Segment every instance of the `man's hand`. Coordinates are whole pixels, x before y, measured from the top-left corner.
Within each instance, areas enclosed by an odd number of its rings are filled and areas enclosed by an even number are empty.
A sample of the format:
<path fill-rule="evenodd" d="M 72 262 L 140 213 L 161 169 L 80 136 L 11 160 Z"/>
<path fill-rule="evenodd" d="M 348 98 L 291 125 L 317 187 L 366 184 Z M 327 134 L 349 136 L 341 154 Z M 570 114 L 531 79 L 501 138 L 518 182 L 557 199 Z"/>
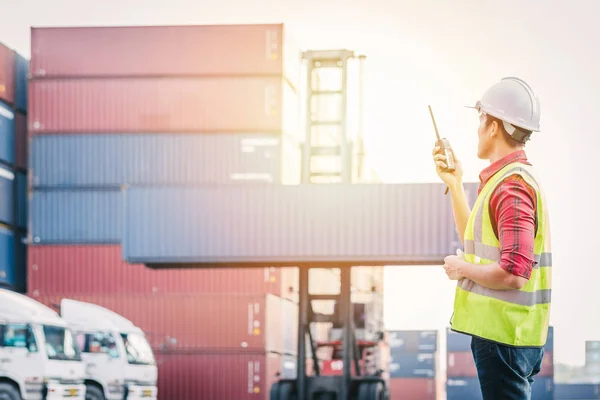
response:
<path fill-rule="evenodd" d="M 456 156 L 453 150 L 451 151 L 454 156 L 455 164 L 455 170 L 452 172 L 447 172 L 443 169 L 447 167 L 446 160 L 446 156 L 442 154 L 437 153 L 442 149 L 436 145 L 432 151 L 433 160 L 436 167 L 436 171 L 441 180 L 451 189 L 456 187 L 462 185 L 462 180 L 463 174 L 462 165 L 460 161 Z"/>
<path fill-rule="evenodd" d="M 447 256 L 444 260 L 444 268 L 447 275 L 450 280 L 459 280 L 463 278 L 462 272 L 462 268 L 465 264 L 465 262 L 461 250 L 457 250 L 457 255 L 453 255 Z"/>

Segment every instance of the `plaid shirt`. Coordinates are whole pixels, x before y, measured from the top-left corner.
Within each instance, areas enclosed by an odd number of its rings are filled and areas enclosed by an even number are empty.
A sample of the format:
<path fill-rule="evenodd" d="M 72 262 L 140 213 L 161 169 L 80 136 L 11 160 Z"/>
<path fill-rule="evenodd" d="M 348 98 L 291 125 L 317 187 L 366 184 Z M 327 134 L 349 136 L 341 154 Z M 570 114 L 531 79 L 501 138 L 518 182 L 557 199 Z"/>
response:
<path fill-rule="evenodd" d="M 534 265 L 534 240 L 537 228 L 536 207 L 536 193 L 519 175 L 512 175 L 503 180 L 501 184 L 496 188 L 490 200 L 490 211 L 492 224 L 494 232 L 499 239 L 501 250 L 501 259 L 499 263 L 501 268 L 515 275 L 529 279 Z M 479 192 L 490 178 L 509 163 L 520 162 L 530 165 L 524 151 L 520 150 L 509 155 L 493 163 L 482 171 L 479 177 L 481 182 L 479 188 Z"/>

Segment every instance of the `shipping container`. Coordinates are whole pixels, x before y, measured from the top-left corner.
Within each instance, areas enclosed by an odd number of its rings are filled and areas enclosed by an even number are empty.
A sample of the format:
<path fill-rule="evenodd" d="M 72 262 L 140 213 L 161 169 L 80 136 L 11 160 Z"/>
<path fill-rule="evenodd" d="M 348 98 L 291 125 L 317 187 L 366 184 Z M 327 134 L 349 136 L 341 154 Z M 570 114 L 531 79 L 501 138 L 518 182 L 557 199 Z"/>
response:
<path fill-rule="evenodd" d="M 472 336 L 452 331 L 449 327 L 446 331 L 447 337 L 447 350 L 450 352 L 471 352 L 471 337 Z M 546 352 L 553 352 L 554 338 L 554 330 L 551 325 L 548 330 L 547 340 L 546 344 L 544 348 Z"/>
<path fill-rule="evenodd" d="M 555 400 L 585 400 L 600 399 L 600 384 L 578 384 L 556 383 L 555 386 Z"/>
<path fill-rule="evenodd" d="M 122 235 L 122 194 L 119 189 L 111 190 L 93 189 L 79 190 L 38 190 L 33 192 L 30 205 L 31 219 L 31 232 L 33 244 L 101 244 L 120 243 Z"/>
<path fill-rule="evenodd" d="M 158 391 L 160 399 L 193 400 L 207 399 L 216 400 L 268 400 L 271 385 L 275 382 L 282 370 L 282 363 L 281 356 L 277 354 L 227 354 L 211 353 L 165 354 L 159 353 L 155 355 L 158 363 Z"/>
<path fill-rule="evenodd" d="M 300 75 L 301 51 L 281 24 L 250 25 L 156 26 L 138 27 L 89 27 L 33 28 L 31 32 L 32 48 L 32 73 L 34 77 L 67 77 L 154 76 L 241 75 L 285 75 L 297 88 Z"/>
<path fill-rule="evenodd" d="M 23 284 L 22 283 L 23 271 L 17 270 L 15 262 L 15 237 L 14 232 L 7 228 L 0 225 L 0 286 L 14 288 Z"/>
<path fill-rule="evenodd" d="M 454 378 L 448 378 L 446 388 L 447 400 L 481 400 L 482 396 L 479 381 L 477 378 L 458 379 Z M 543 378 L 534 378 L 532 390 L 531 400 L 554 400 L 554 385 L 553 378 L 549 377 Z"/>
<path fill-rule="evenodd" d="M 447 352 L 447 377 L 460 377 L 465 378 L 478 376 L 477 371 L 472 352 L 468 351 L 469 352 Z M 550 377 L 554 376 L 554 371 L 553 352 L 545 352 L 542 362 L 542 366 L 541 370 L 537 376 L 542 377 Z"/>
<path fill-rule="evenodd" d="M 268 293 L 289 298 L 290 277 L 297 275 L 297 268 L 256 268 L 243 270 L 237 269 L 198 269 L 152 270 L 140 264 L 127 264 L 121 260 L 121 247 L 117 245 L 38 245 L 28 247 L 29 258 L 28 267 L 28 294 L 32 296 L 100 294 L 142 294 L 193 293 L 206 294 L 210 293 L 253 294 Z"/>
<path fill-rule="evenodd" d="M 31 95 L 29 116 L 29 130 L 31 134 L 62 133 L 207 133 L 287 133 L 296 137 L 299 133 L 298 97 L 282 78 L 233 77 L 181 78 L 102 79 L 40 80 L 30 81 Z"/>
<path fill-rule="evenodd" d="M 15 53 L 15 106 L 16 110 L 27 114 L 28 96 L 29 61 L 20 55 Z"/>
<path fill-rule="evenodd" d="M 234 134 L 228 135 L 208 134 L 139 134 L 105 135 L 101 134 L 63 135 L 42 135 L 32 137 L 32 184 L 38 187 L 74 186 L 97 187 L 118 187 L 124 184 L 137 185 L 172 185 L 237 183 L 242 181 L 293 184 L 300 182 L 301 155 L 298 143 L 289 135 Z"/>
<path fill-rule="evenodd" d="M 16 207 L 17 211 L 17 226 L 20 228 L 26 229 L 28 220 L 27 219 L 28 202 L 27 189 L 27 175 L 23 172 L 17 171 L 15 175 L 16 183 L 16 198 L 17 203 Z"/>
<path fill-rule="evenodd" d="M 172 349 L 180 350 L 217 349 L 241 352 L 271 351 L 283 354 L 295 354 L 297 349 L 297 331 L 298 309 L 296 304 L 276 296 L 261 294 L 250 295 L 218 294 L 171 294 L 125 295 L 102 294 L 94 295 L 66 295 L 32 296 L 35 300 L 47 305 L 59 304 L 63 297 L 98 304 L 124 316 L 149 334 L 149 341 L 153 348 L 161 348 L 167 345 Z M 166 338 L 176 338 L 176 344 L 170 346 Z"/>
<path fill-rule="evenodd" d="M 15 99 L 15 85 L 14 81 L 15 75 L 15 52 L 4 45 L 0 43 L 0 100 L 8 103 L 13 104 Z"/>
<path fill-rule="evenodd" d="M 444 184 L 341 185 L 268 185 L 209 187 L 129 187 L 126 191 L 125 200 L 123 249 L 125 259 L 130 262 L 159 263 L 204 263 L 209 264 L 247 262 L 289 263 L 304 262 L 351 262 L 357 265 L 407 263 L 437 264 L 461 246 L 454 225 L 451 204 L 443 195 L 445 188 Z M 473 183 L 464 186 L 470 200 L 477 193 Z M 194 210 L 188 205 L 198 205 Z"/>
<path fill-rule="evenodd" d="M 26 169 L 28 165 L 28 158 L 29 150 L 28 152 L 29 139 L 27 133 L 27 116 L 19 112 L 15 112 L 15 123 L 15 165 L 21 168 Z"/>
<path fill-rule="evenodd" d="M 436 379 L 418 378 L 393 378 L 389 380 L 389 400 L 437 400 Z"/>
<path fill-rule="evenodd" d="M 600 341 L 586 341 L 586 351 L 600 351 Z"/>
<path fill-rule="evenodd" d="M 598 349 L 586 349 L 585 356 L 586 364 L 600 364 L 600 350 Z"/>
<path fill-rule="evenodd" d="M 0 223 L 8 225 L 14 225 L 14 203 L 15 197 L 14 193 L 15 187 L 14 183 L 15 173 L 5 166 L 0 166 Z"/>
<path fill-rule="evenodd" d="M 15 162 L 15 114 L 9 105 L 0 101 L 0 162 L 11 164 Z"/>
<path fill-rule="evenodd" d="M 410 353 L 400 352 L 391 350 L 390 355 L 389 373 L 391 378 L 434 378 L 439 370 L 439 353 Z"/>
<path fill-rule="evenodd" d="M 15 275 L 16 277 L 15 290 L 16 290 L 22 293 L 26 293 L 27 289 L 27 237 L 25 233 L 20 232 L 16 234 L 18 242 L 16 243 L 15 264 L 16 271 Z"/>
<path fill-rule="evenodd" d="M 438 349 L 438 332 L 433 330 L 406 330 L 402 331 L 387 331 L 387 338 L 391 351 L 420 352 L 422 353 L 427 352 L 436 352 Z"/>

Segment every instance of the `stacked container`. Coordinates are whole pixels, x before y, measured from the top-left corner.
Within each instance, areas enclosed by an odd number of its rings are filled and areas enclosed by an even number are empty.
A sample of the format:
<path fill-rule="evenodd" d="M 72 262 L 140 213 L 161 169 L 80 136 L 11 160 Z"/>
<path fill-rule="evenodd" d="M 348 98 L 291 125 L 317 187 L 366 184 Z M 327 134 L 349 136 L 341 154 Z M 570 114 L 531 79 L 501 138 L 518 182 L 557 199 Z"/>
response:
<path fill-rule="evenodd" d="M 600 341 L 586 341 L 585 346 L 586 346 L 585 361 L 585 373 L 588 377 L 600 380 Z"/>
<path fill-rule="evenodd" d="M 141 265 L 127 265 L 121 258 L 122 216 L 122 189 L 126 184 L 151 186 L 298 183 L 300 178 L 300 159 L 298 121 L 299 50 L 287 39 L 282 25 L 77 28 L 32 28 L 31 101 L 29 124 L 32 139 L 31 212 L 28 295 L 46 304 L 57 304 L 65 297 L 98 303 L 125 316 L 148 332 L 159 362 L 159 394 L 164 399 L 264 399 L 276 374 L 289 371 L 296 349 L 297 305 L 291 301 L 296 274 L 295 269 L 258 268 L 245 270 L 150 270 Z"/>
<path fill-rule="evenodd" d="M 447 374 L 446 391 L 448 400 L 478 400 L 482 398 L 477 372 L 471 348 L 471 336 L 455 332 L 447 327 Z M 549 327 L 547 342 L 545 348 L 545 354 L 542 363 L 542 368 L 540 372 L 534 379 L 534 383 L 532 391 L 532 400 L 552 400 L 554 391 L 554 369 L 553 354 L 554 336 L 553 327 Z"/>
<path fill-rule="evenodd" d="M 430 330 L 423 331 L 415 330 L 406 330 L 404 331 L 388 331 L 386 336 L 390 350 L 389 377 L 390 399 L 423 400 L 435 400 L 437 395 L 440 377 L 439 372 L 438 332 Z"/>
<path fill-rule="evenodd" d="M 0 286 L 9 288 L 23 293 L 26 288 L 26 250 L 25 245 L 27 230 L 27 107 L 28 82 L 27 77 L 28 61 L 10 48 L 0 44 Z"/>

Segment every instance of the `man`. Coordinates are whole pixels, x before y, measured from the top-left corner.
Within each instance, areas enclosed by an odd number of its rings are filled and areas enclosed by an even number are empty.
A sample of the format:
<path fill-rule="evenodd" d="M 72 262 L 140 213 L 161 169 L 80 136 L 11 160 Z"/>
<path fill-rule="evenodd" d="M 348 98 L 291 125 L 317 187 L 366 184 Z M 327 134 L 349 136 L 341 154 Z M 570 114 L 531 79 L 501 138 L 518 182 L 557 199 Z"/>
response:
<path fill-rule="evenodd" d="M 490 165 L 481 172 L 478 196 L 471 212 L 462 185 L 462 167 L 455 157 L 456 170 L 452 172 L 446 171 L 446 158 L 437 146 L 433 151 L 437 173 L 450 190 L 456 227 L 464 247 L 464 253 L 446 257 L 444 268 L 449 279 L 458 281 L 451 324 L 452 330 L 473 336 L 471 347 L 484 400 L 496 399 L 509 400 L 530 399 L 534 376 L 540 371 L 549 324 L 551 277 L 551 253 L 549 224 L 546 201 L 538 181 L 524 151 L 524 145 L 533 133 L 539 131 L 540 107 L 537 96 L 523 80 L 516 78 L 505 78 L 488 89 L 474 108 L 479 112 L 478 145 L 478 158 L 490 160 Z"/>

